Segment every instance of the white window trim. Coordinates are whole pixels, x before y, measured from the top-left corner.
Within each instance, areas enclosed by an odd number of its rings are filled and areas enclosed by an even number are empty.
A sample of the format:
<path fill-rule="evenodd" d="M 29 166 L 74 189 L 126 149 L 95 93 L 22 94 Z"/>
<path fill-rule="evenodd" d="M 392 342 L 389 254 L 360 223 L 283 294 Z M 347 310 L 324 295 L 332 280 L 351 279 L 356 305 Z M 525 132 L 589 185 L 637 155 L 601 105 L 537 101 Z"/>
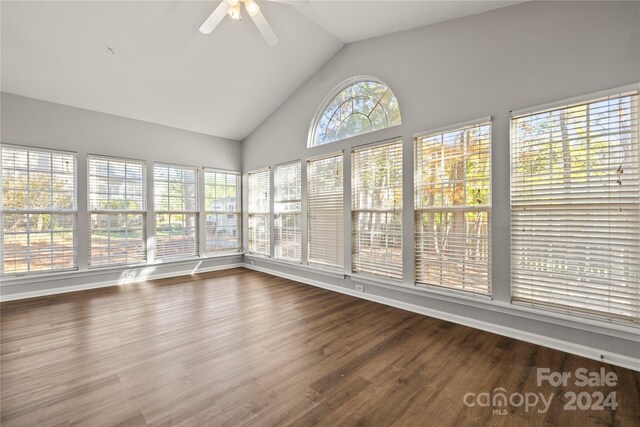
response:
<path fill-rule="evenodd" d="M 0 253 L 0 274 L 3 284 L 6 283 L 7 279 L 40 276 L 47 276 L 79 271 L 79 239 L 78 232 L 80 228 L 78 212 L 79 208 L 78 199 L 79 164 L 78 157 L 78 153 L 74 151 L 53 149 L 24 145 L 4 143 L 0 143 L 0 150 L 5 147 L 10 149 L 38 151 L 53 154 L 72 155 L 75 159 L 74 182 L 74 209 L 42 210 L 18 210 L 14 213 L 35 214 L 40 214 L 48 212 L 52 214 L 56 212 L 73 215 L 73 252 L 74 266 L 69 268 L 50 270 L 28 271 L 5 273 L 3 272 L 4 260 L 4 252 Z M 0 212 L 4 218 L 4 213 L 13 211 L 5 211 L 2 205 L 2 195 L 0 195 Z M 4 247 L 4 232 L 0 234 L 0 247 Z"/>
<path fill-rule="evenodd" d="M 415 197 L 416 184 L 417 150 L 416 141 L 421 138 L 436 134 L 447 132 L 488 123 L 491 128 L 491 138 L 489 146 L 489 164 L 490 172 L 489 177 L 490 201 L 487 211 L 489 213 L 488 230 L 489 259 L 488 272 L 488 280 L 489 288 L 488 293 L 484 293 L 465 290 L 433 284 L 420 283 L 415 280 L 415 271 L 413 280 L 415 286 L 431 290 L 437 292 L 450 293 L 456 295 L 470 295 L 484 299 L 493 299 L 493 239 L 492 226 L 494 194 L 493 177 L 493 136 L 494 128 L 493 117 L 490 115 L 441 127 L 428 131 L 423 131 L 413 135 L 414 144 L 414 148 L 413 192 Z M 437 207 L 429 208 L 416 208 L 414 199 L 413 213 L 415 222 L 415 214 L 418 212 L 452 210 L 452 207 L 444 208 Z M 412 248 L 413 252 L 414 264 L 416 259 L 415 246 L 416 232 L 414 228 L 413 244 Z M 465 211 L 468 209 L 473 210 L 474 207 L 464 206 L 459 208 Z"/>
<path fill-rule="evenodd" d="M 302 226 L 303 208 L 302 206 L 303 202 L 302 185 L 303 187 L 302 176 L 302 160 L 301 159 L 275 164 L 272 169 L 272 173 L 270 191 L 271 195 L 272 217 L 271 225 L 273 238 L 271 244 L 271 252 L 273 255 L 273 259 L 283 262 L 298 265 L 303 264 L 302 243 L 303 228 Z M 274 204 L 279 203 L 275 198 L 276 194 L 276 185 L 275 178 L 277 169 L 280 167 L 298 164 L 300 169 L 300 199 L 297 199 L 284 202 L 285 203 L 289 202 L 293 203 L 298 202 L 300 205 L 300 210 L 296 212 L 286 212 L 284 213 L 297 214 L 300 218 L 301 226 L 300 230 L 301 252 L 300 260 L 278 257 L 276 256 L 275 237 L 275 226 L 278 215 L 282 215 L 282 212 L 276 212 Z"/>
<path fill-rule="evenodd" d="M 87 237 L 88 244 L 87 251 L 87 269 L 102 269 L 114 266 L 139 266 L 149 264 L 148 238 L 147 233 L 150 209 L 148 205 L 148 188 L 149 184 L 147 162 L 144 160 L 88 153 L 86 157 L 86 179 L 87 213 L 86 217 Z M 146 210 L 92 210 L 90 207 L 90 170 L 89 163 L 91 159 L 111 160 L 125 162 L 138 163 L 143 166 L 143 183 L 145 206 Z M 110 263 L 106 265 L 91 265 L 91 235 L 89 219 L 92 214 L 141 214 L 143 219 L 142 229 L 145 243 L 145 261 L 126 263 L 126 262 L 114 264 Z"/>
<path fill-rule="evenodd" d="M 180 164 L 154 161 L 152 166 L 153 174 L 152 184 L 153 190 L 153 206 L 147 208 L 152 212 L 153 217 L 152 226 L 153 224 L 154 247 L 154 262 L 162 263 L 169 262 L 188 260 L 194 259 L 195 260 L 203 258 L 202 247 L 202 228 L 200 223 L 202 215 L 202 199 L 201 195 L 202 187 L 200 173 L 200 167 Z M 157 195 L 155 192 L 156 181 L 155 176 L 155 166 L 170 167 L 174 167 L 187 169 L 191 169 L 195 171 L 196 188 L 196 210 L 155 210 L 155 202 Z M 158 245 L 157 230 L 157 226 L 156 219 L 158 215 L 196 215 L 195 223 L 197 228 L 196 233 L 196 255 L 179 255 L 168 257 L 159 257 L 157 249 Z"/>
<path fill-rule="evenodd" d="M 631 328 L 637 332 L 637 322 L 621 320 L 614 317 L 608 319 L 606 312 L 599 315 L 577 310 L 571 310 L 567 308 L 550 306 L 523 301 L 514 300 L 513 295 L 511 251 L 510 249 L 509 282 L 509 302 L 500 302 L 500 305 L 512 307 L 525 313 L 529 313 L 540 318 L 539 320 L 546 321 L 545 318 L 558 319 L 572 321 L 579 325 L 591 325 L 617 331 L 627 331 Z M 509 111 L 509 203 L 510 229 L 513 204 L 511 186 L 513 178 L 513 146 L 512 119 L 573 106 L 577 104 L 588 103 L 598 99 L 614 96 L 629 92 L 640 91 L 640 82 L 624 85 L 545 103 Z M 636 341 L 640 342 L 640 335 L 638 335 Z M 584 330 L 590 330 L 585 326 Z M 509 241 L 511 245 L 511 236 Z M 579 321 L 575 322 L 577 317 Z"/>
<path fill-rule="evenodd" d="M 251 170 L 247 172 L 247 197 L 248 197 L 246 210 L 247 218 L 247 230 L 248 232 L 248 224 L 253 214 L 254 215 L 267 215 L 267 231 L 269 235 L 269 254 L 250 251 L 250 233 L 247 232 L 247 242 L 246 254 L 255 257 L 270 259 L 272 258 L 273 248 L 273 223 L 272 225 L 273 205 L 272 189 L 273 177 L 272 168 L 269 166 Z M 249 175 L 260 173 L 267 172 L 269 175 L 267 186 L 267 190 L 269 194 L 269 212 L 251 212 L 251 195 L 249 181 Z"/>
<path fill-rule="evenodd" d="M 349 188 L 344 190 L 349 192 L 348 202 L 350 204 L 344 208 L 348 208 L 348 214 L 350 227 L 348 231 L 350 244 L 349 265 L 345 265 L 346 274 L 350 276 L 361 276 L 379 278 L 383 281 L 387 281 L 393 283 L 403 283 L 406 275 L 404 271 L 404 247 L 405 243 L 404 234 L 405 227 L 404 214 L 406 208 L 404 205 L 404 185 L 405 181 L 404 164 L 404 141 L 401 137 L 366 143 L 352 147 L 350 153 L 350 171 Z M 395 144 L 400 144 L 402 166 L 401 170 L 402 176 L 402 189 L 403 193 L 402 202 L 402 206 L 398 209 L 355 209 L 353 203 L 353 186 L 355 169 L 354 164 L 354 154 L 360 151 L 372 149 Z M 353 252 L 354 250 L 353 242 L 354 220 L 354 213 L 362 213 L 360 212 L 383 213 L 394 215 L 399 215 L 401 222 L 401 229 L 400 233 L 401 241 L 401 278 L 395 278 L 390 276 L 378 275 L 374 273 L 361 271 L 355 271 Z M 343 203 L 348 199 L 344 198 Z"/>
<path fill-rule="evenodd" d="M 344 270 L 344 254 L 346 247 L 344 240 L 344 226 L 345 198 L 344 196 L 346 183 L 345 178 L 345 161 L 344 150 L 338 150 L 321 155 L 310 157 L 305 160 L 305 165 L 307 172 L 306 177 L 306 181 L 303 185 L 307 187 L 306 194 L 306 199 L 307 213 L 306 211 L 307 221 L 306 233 L 307 241 L 307 256 L 305 261 L 305 265 L 313 269 L 321 270 L 325 269 L 336 273 L 343 274 Z M 342 233 L 342 239 L 343 254 L 341 264 L 343 265 L 338 266 L 311 261 L 309 255 L 311 247 L 309 236 L 310 232 L 310 227 L 311 221 L 310 217 L 311 211 L 309 208 L 309 190 L 308 190 L 310 182 L 309 175 L 309 163 L 322 160 L 329 159 L 335 157 L 339 157 L 342 164 L 342 189 L 341 193 L 342 199 L 342 207 L 341 211 L 343 232 Z"/>
<path fill-rule="evenodd" d="M 241 254 L 243 251 L 242 247 L 243 237 L 243 229 L 242 218 L 243 214 L 242 193 L 242 173 L 238 171 L 206 167 L 203 167 L 202 180 L 202 194 L 200 208 L 202 213 L 200 223 L 202 244 L 201 245 L 201 255 L 213 257 L 230 254 Z M 237 235 L 238 246 L 235 250 L 215 252 L 208 253 L 206 249 L 206 217 L 208 213 L 215 214 L 232 214 L 237 216 L 238 220 L 238 226 Z M 212 211 L 206 210 L 206 173 L 218 173 L 222 174 L 235 175 L 237 180 L 236 211 Z"/>

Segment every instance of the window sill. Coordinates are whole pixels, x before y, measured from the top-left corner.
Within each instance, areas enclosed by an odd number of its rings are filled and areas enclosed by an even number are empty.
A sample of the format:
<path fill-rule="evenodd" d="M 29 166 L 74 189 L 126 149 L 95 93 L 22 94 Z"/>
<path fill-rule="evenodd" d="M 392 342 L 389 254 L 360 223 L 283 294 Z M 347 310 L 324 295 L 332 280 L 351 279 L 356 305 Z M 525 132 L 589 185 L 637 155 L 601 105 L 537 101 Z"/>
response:
<path fill-rule="evenodd" d="M 372 274 L 362 273 L 355 273 L 354 272 L 346 274 L 355 282 L 366 284 L 380 284 L 394 287 L 395 288 L 407 288 L 407 286 L 403 283 L 402 279 L 384 278 L 386 277 L 376 276 Z"/>
<path fill-rule="evenodd" d="M 86 269 L 77 269 L 54 272 L 55 273 L 37 273 L 20 275 L 2 276 L 2 286 L 10 286 L 21 285 L 25 283 L 34 283 L 52 280 L 59 280 L 71 277 L 89 277 L 114 272 L 119 272 L 127 270 L 142 270 L 148 268 L 152 268 L 185 264 L 221 259 L 238 257 L 242 257 L 242 252 L 228 253 L 211 256 L 194 257 L 185 259 L 170 260 L 152 263 L 122 264 L 115 266 L 101 266 L 89 267 Z"/>
<path fill-rule="evenodd" d="M 489 294 L 484 294 L 470 291 L 466 291 L 454 288 L 449 288 L 442 286 L 431 285 L 420 283 L 415 283 L 415 289 L 423 291 L 426 293 L 437 295 L 452 296 L 458 298 L 462 298 L 476 301 L 477 300 L 481 300 L 492 301 L 493 297 Z"/>
<path fill-rule="evenodd" d="M 334 270 L 328 269 L 326 270 L 312 266 L 307 265 L 300 263 L 291 262 L 284 260 L 269 258 L 253 254 L 245 254 L 245 257 L 249 259 L 253 259 L 265 262 L 269 264 L 282 266 L 298 270 L 312 273 L 321 274 L 341 279 L 345 279 L 346 275 L 345 273 L 338 270 Z"/>

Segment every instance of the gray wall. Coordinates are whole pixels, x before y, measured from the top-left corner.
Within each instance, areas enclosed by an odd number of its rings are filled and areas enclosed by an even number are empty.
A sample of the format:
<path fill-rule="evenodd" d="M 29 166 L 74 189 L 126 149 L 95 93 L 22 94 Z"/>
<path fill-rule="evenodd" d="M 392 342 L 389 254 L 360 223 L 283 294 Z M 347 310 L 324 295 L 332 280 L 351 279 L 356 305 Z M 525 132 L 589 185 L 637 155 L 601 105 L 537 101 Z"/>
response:
<path fill-rule="evenodd" d="M 152 164 L 156 161 L 241 171 L 241 143 L 235 141 L 111 115 L 70 107 L 5 93 L 0 93 L 0 139 L 4 143 L 78 152 L 78 264 L 81 272 L 59 274 L 44 280 L 40 277 L 22 278 L 12 281 L 10 276 L 3 279 L 3 285 L 0 291 L 3 298 L 22 293 L 50 292 L 61 287 L 93 285 L 98 283 L 117 282 L 124 270 L 129 270 L 128 275 L 139 273 L 143 268 L 92 269 L 88 272 L 82 272 L 87 269 L 87 246 L 86 220 L 87 207 L 86 154 L 97 154 L 146 160 L 149 175 L 153 173 Z M 173 262 L 144 273 L 154 276 L 171 274 L 177 272 L 192 271 L 197 262 Z M 213 269 L 239 262 L 240 256 L 206 260 L 199 269 Z M 153 236 L 153 228 L 148 227 L 148 237 Z M 149 179 L 150 188 L 153 181 Z"/>
<path fill-rule="evenodd" d="M 494 305 L 508 305 L 510 300 L 509 169 L 509 111 L 515 110 L 600 91 L 640 81 L 640 2 L 531 2 L 478 15 L 347 45 L 243 142 L 243 169 L 245 173 L 253 169 L 297 159 L 304 159 L 340 149 L 345 149 L 345 183 L 349 185 L 349 150 L 354 145 L 401 136 L 404 141 L 404 286 L 413 285 L 413 134 L 491 115 L 493 119 L 492 270 Z M 323 99 L 339 82 L 356 75 L 369 75 L 379 78 L 390 86 L 399 101 L 403 125 L 312 149 L 306 147 L 310 122 Z M 484 310 L 465 310 L 471 318 L 492 322 L 507 322 L 534 333 L 639 357 L 640 347 L 633 333 L 620 340 L 600 334 L 562 330 L 554 319 L 549 323 L 521 322 Z M 354 286 L 349 278 L 341 279 L 259 259 L 256 265 L 305 278 L 311 278 L 347 288 Z M 370 291 L 398 300 L 410 298 L 425 306 L 434 306 L 450 312 L 458 310 L 453 305 L 432 299 L 428 295 L 410 296 L 397 290 L 373 286 Z M 349 245 L 349 232 L 347 228 L 344 242 Z M 351 200 L 347 191 L 344 202 Z"/>

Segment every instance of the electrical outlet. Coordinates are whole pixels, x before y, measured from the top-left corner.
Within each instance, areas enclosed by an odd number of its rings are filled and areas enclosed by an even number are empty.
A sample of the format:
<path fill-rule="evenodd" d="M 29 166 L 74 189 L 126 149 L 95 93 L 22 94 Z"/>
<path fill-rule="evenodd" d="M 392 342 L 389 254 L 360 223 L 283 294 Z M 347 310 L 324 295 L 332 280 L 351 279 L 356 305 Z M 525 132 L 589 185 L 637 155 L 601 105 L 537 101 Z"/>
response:
<path fill-rule="evenodd" d="M 360 284 L 355 284 L 355 290 L 359 292 L 364 292 L 364 285 Z"/>
<path fill-rule="evenodd" d="M 252 260 L 250 261 L 250 265 L 255 266 L 255 262 L 256 261 Z"/>

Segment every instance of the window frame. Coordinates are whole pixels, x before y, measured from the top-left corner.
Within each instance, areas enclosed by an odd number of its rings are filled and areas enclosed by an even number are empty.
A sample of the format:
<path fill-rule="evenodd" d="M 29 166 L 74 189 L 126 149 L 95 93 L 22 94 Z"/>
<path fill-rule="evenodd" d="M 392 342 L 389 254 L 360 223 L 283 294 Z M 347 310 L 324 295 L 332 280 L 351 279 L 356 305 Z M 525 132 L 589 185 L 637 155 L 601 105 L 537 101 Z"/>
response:
<path fill-rule="evenodd" d="M 202 179 L 203 183 L 203 193 L 201 198 L 204 205 L 202 209 L 204 224 L 203 230 L 204 236 L 203 241 L 205 257 L 213 257 L 231 254 L 242 254 L 243 228 L 242 219 L 243 215 L 242 196 L 242 173 L 237 171 L 204 167 Z M 230 175 L 234 175 L 236 179 L 236 211 L 226 210 L 207 210 L 207 196 L 206 192 L 207 186 L 207 173 Z M 231 250 L 215 251 L 207 251 L 207 225 L 206 223 L 208 214 L 221 215 L 235 215 L 237 227 L 236 247 Z"/>
<path fill-rule="evenodd" d="M 405 209 L 404 204 L 404 181 L 405 177 L 404 170 L 404 142 L 402 138 L 393 138 L 387 140 L 355 146 L 351 148 L 351 183 L 349 191 L 351 195 L 349 208 L 351 227 L 350 231 L 351 241 L 351 248 L 349 272 L 352 277 L 369 277 L 373 280 L 384 281 L 401 284 L 405 278 L 404 269 L 404 216 Z M 356 209 L 356 199 L 354 195 L 356 179 L 356 166 L 355 153 L 357 152 L 376 149 L 397 144 L 399 147 L 401 164 L 400 169 L 401 178 L 400 187 L 402 194 L 400 208 L 388 209 L 364 209 L 360 208 Z M 355 219 L 357 215 L 364 212 L 368 212 L 372 214 L 381 213 L 398 217 L 400 221 L 400 252 L 399 275 L 383 274 L 370 271 L 356 269 L 355 255 L 357 247 L 354 243 L 354 239 L 356 233 L 355 229 L 358 223 Z"/>
<path fill-rule="evenodd" d="M 70 215 L 72 223 L 72 266 L 65 268 L 54 268 L 31 271 L 31 261 L 27 260 L 27 270 L 4 273 L 4 249 L 5 240 L 4 225 L 2 224 L 3 232 L 0 235 L 0 248 L 3 249 L 0 254 L 0 277 L 25 277 L 49 275 L 80 270 L 78 261 L 79 257 L 78 214 L 79 207 L 78 200 L 78 153 L 73 151 L 52 149 L 22 145 L 4 143 L 0 143 L 0 152 L 3 152 L 5 148 L 30 152 L 36 152 L 72 156 L 73 160 L 73 189 L 71 193 L 73 196 L 73 208 L 69 209 L 21 209 L 9 210 L 4 207 L 4 194 L 0 195 L 0 213 L 2 217 L 2 223 L 7 214 L 13 214 L 36 215 L 44 214 L 55 215 Z M 2 175 L 3 165 L 0 163 L 0 178 Z M 27 176 L 29 176 L 29 171 L 27 165 Z M 4 157 L 0 154 L 0 160 Z M 30 232 L 24 232 L 28 236 Z M 27 254 L 30 250 L 27 246 Z"/>
<path fill-rule="evenodd" d="M 96 154 L 87 154 L 86 163 L 87 207 L 87 253 L 87 269 L 95 269 L 113 266 L 134 266 L 147 264 L 149 260 L 147 232 L 149 208 L 148 205 L 148 173 L 147 162 L 144 160 L 119 157 Z M 142 215 L 142 236 L 144 243 L 144 260 L 137 262 L 129 262 L 113 263 L 109 262 L 106 264 L 92 265 L 91 222 L 91 215 L 98 215 L 121 214 Z M 142 183 L 144 206 L 145 210 L 137 210 L 119 209 L 115 210 L 107 209 L 91 209 L 91 174 L 90 161 L 93 159 L 139 164 L 142 166 Z"/>
<path fill-rule="evenodd" d="M 344 150 L 340 150 L 306 159 L 306 181 L 307 190 L 306 194 L 307 218 L 307 265 L 313 268 L 319 268 L 333 270 L 340 272 L 344 272 L 344 254 L 345 250 L 344 233 L 345 193 L 345 176 L 344 171 L 345 159 Z M 312 222 L 311 218 L 313 214 L 310 201 L 310 196 L 311 176 L 309 172 L 309 164 L 313 162 L 331 159 L 333 158 L 339 158 L 341 169 L 341 175 L 342 183 L 341 190 L 340 225 L 340 236 L 338 240 L 338 247 L 342 249 L 342 254 L 338 250 L 339 260 L 339 265 L 331 264 L 319 261 L 313 261 L 311 258 L 311 226 Z"/>
<path fill-rule="evenodd" d="M 262 167 L 264 168 L 255 169 L 247 172 L 247 199 L 248 201 L 246 210 L 247 212 L 247 246 L 246 250 L 248 255 L 271 258 L 273 244 L 272 231 L 272 202 L 273 198 L 271 197 L 272 185 L 272 178 L 271 167 Z M 266 192 L 268 211 L 252 211 L 251 186 L 251 175 L 261 174 L 259 173 L 267 173 L 266 186 Z M 268 239 L 266 243 L 268 253 L 259 252 L 251 250 L 252 234 L 250 231 L 250 227 L 251 219 L 257 217 L 264 217 L 266 222 L 267 235 Z"/>
<path fill-rule="evenodd" d="M 325 95 L 324 99 L 317 109 L 310 123 L 307 139 L 307 148 L 321 147 L 326 145 L 333 144 L 352 138 L 359 137 L 392 128 L 397 127 L 402 125 L 402 115 L 400 109 L 400 103 L 397 99 L 395 93 L 391 90 L 390 86 L 380 79 L 367 75 L 356 75 L 341 82 Z M 322 144 L 316 144 L 316 135 L 321 120 L 324 113 L 332 102 L 342 91 L 355 84 L 368 81 L 383 85 L 390 91 L 398 103 L 398 108 L 400 119 L 399 123 L 382 128 L 350 136 Z"/>
<path fill-rule="evenodd" d="M 278 164 L 273 166 L 273 183 L 272 187 L 273 211 L 273 240 L 272 244 L 273 248 L 273 259 L 284 262 L 296 264 L 302 264 L 302 236 L 303 232 L 302 221 L 303 214 L 302 203 L 303 199 L 302 188 L 302 160 L 296 160 Z M 295 258 L 285 257 L 277 255 L 278 251 L 277 242 L 283 239 L 278 240 L 277 231 L 277 225 L 282 215 L 291 215 L 297 218 L 297 222 L 301 225 L 298 229 L 300 246 L 300 258 Z M 297 165 L 299 186 L 298 190 L 300 197 L 299 199 L 289 199 L 279 200 L 277 197 L 277 189 L 278 183 L 277 181 L 279 168 L 283 168 Z M 298 204 L 299 209 L 295 211 L 277 210 L 278 203 L 287 204 Z"/>
<path fill-rule="evenodd" d="M 493 290 L 492 281 L 493 275 L 492 266 L 493 258 L 492 241 L 493 237 L 491 224 L 493 213 L 493 122 L 492 115 L 466 121 L 428 131 L 420 132 L 413 135 L 414 161 L 413 169 L 414 215 L 414 234 L 413 238 L 414 270 L 414 284 L 418 287 L 473 296 L 492 298 Z M 471 205 L 462 205 L 458 208 L 451 206 L 418 207 L 418 151 L 419 139 L 459 130 L 479 127 L 489 125 L 488 165 L 489 169 L 489 203 L 480 205 L 479 209 Z M 487 292 L 481 292 L 433 283 L 426 283 L 418 281 L 417 262 L 418 264 L 417 245 L 418 231 L 417 224 L 419 215 L 426 212 L 441 213 L 452 212 L 456 210 L 462 210 L 462 212 L 473 212 L 482 210 L 487 213 L 487 227 L 488 259 L 487 278 L 488 288 Z M 465 178 L 465 195 L 467 181 Z"/>
<path fill-rule="evenodd" d="M 639 153 L 637 153 L 638 169 L 640 173 L 640 120 L 637 115 L 640 110 L 640 83 L 627 85 L 592 93 L 516 110 L 510 112 L 509 121 L 510 136 L 509 141 L 509 169 L 510 189 L 509 193 L 510 231 L 510 269 L 509 273 L 510 281 L 510 305 L 515 306 L 519 309 L 529 312 L 538 313 L 547 316 L 572 319 L 577 316 L 582 323 L 589 322 L 596 325 L 605 325 L 609 328 L 613 327 L 616 331 L 621 328 L 637 326 L 640 321 L 640 317 L 636 318 L 631 317 L 623 318 L 609 312 L 594 310 L 587 310 L 567 305 L 559 305 L 519 300 L 514 295 L 514 289 L 513 276 L 514 272 L 513 255 L 513 238 L 512 234 L 514 210 L 513 192 L 514 172 L 514 140 L 513 123 L 514 119 L 520 118 L 531 115 L 541 114 L 604 101 L 609 99 L 627 96 L 636 96 L 636 125 Z"/>
<path fill-rule="evenodd" d="M 153 218 L 154 254 L 153 263 L 162 263 L 189 260 L 202 258 L 201 245 L 202 240 L 200 223 L 202 211 L 201 203 L 200 174 L 200 167 L 155 161 L 153 163 L 153 208 L 152 206 Z M 158 195 L 156 191 L 156 178 L 155 171 L 157 166 L 172 168 L 179 168 L 182 170 L 193 170 L 195 173 L 195 210 L 162 210 L 156 209 L 156 202 Z M 168 256 L 162 257 L 158 256 L 158 230 L 157 219 L 159 215 L 184 215 L 186 221 L 187 215 L 195 215 L 194 225 L 195 245 L 195 254 Z M 167 183 L 172 182 L 167 179 Z"/>

